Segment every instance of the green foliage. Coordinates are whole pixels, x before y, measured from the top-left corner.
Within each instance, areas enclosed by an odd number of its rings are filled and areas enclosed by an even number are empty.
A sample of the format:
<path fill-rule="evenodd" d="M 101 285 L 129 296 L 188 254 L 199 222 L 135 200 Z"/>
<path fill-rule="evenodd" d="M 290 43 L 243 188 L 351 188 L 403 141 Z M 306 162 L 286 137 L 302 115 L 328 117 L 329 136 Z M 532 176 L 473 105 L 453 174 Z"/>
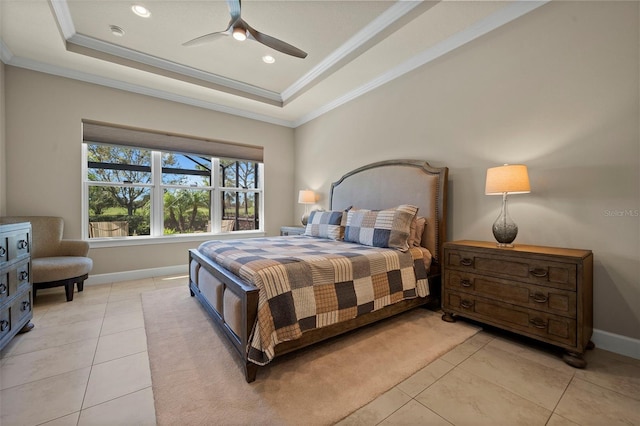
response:
<path fill-rule="evenodd" d="M 207 225 L 210 215 L 209 211 L 210 199 L 208 191 L 183 189 L 177 190 L 166 190 L 164 196 L 164 233 L 167 234 L 169 230 L 178 233 L 191 233 L 201 231 L 206 231 Z"/>

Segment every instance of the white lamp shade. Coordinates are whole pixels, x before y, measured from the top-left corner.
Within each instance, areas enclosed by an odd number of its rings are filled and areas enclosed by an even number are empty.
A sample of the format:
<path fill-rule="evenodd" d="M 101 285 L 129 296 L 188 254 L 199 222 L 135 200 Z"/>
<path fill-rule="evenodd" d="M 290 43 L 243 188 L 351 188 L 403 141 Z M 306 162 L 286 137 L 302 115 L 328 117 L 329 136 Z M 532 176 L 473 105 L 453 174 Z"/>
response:
<path fill-rule="evenodd" d="M 526 165 L 509 165 L 505 164 L 504 166 L 495 167 L 487 169 L 485 192 L 486 195 L 501 195 L 505 193 L 512 194 L 530 193 L 530 184 Z"/>
<path fill-rule="evenodd" d="M 299 193 L 298 199 L 298 203 L 303 204 L 314 204 L 316 201 L 316 195 L 314 191 L 308 190 L 300 190 Z"/>

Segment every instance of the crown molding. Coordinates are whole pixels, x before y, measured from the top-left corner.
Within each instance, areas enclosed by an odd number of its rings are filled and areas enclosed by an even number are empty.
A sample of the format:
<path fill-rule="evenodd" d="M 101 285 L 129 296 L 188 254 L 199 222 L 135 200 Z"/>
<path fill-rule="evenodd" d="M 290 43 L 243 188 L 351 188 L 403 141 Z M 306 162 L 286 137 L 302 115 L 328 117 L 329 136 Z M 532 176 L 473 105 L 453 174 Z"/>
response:
<path fill-rule="evenodd" d="M 303 91 L 315 81 L 320 78 L 336 66 L 342 61 L 370 41 L 379 34 L 420 5 L 420 2 L 408 0 L 400 0 L 395 3 L 383 13 L 358 32 L 307 73 L 282 92 L 282 99 L 285 104 L 290 99 Z"/>
<path fill-rule="evenodd" d="M 226 92 L 277 106 L 282 106 L 282 99 L 278 93 L 264 89 L 214 74 L 206 72 L 190 67 L 103 41 L 77 33 L 66 41 L 67 50 L 126 66 L 209 88 Z"/>
<path fill-rule="evenodd" d="M 364 84 L 340 97 L 301 117 L 293 122 L 294 128 L 306 123 L 381 86 L 462 46 L 530 12 L 552 0 L 529 1 L 525 0 L 517 0 L 517 1 L 501 9 L 462 31 L 427 49 L 410 59 Z"/>
<path fill-rule="evenodd" d="M 50 6 L 53 12 L 60 31 L 64 39 L 66 40 L 72 37 L 76 32 L 75 27 L 73 23 L 70 11 L 66 0 L 49 0 Z"/>
<path fill-rule="evenodd" d="M 12 59 L 14 55 L 8 47 L 0 37 L 0 59 L 3 63 L 8 64 Z"/>
<path fill-rule="evenodd" d="M 148 96 L 193 106 L 223 113 L 287 127 L 292 127 L 293 123 L 290 121 L 248 111 L 190 97 L 164 91 L 135 84 L 128 83 L 117 80 L 79 71 L 43 63 L 29 59 L 14 56 L 7 64 L 13 66 L 94 84 Z"/>

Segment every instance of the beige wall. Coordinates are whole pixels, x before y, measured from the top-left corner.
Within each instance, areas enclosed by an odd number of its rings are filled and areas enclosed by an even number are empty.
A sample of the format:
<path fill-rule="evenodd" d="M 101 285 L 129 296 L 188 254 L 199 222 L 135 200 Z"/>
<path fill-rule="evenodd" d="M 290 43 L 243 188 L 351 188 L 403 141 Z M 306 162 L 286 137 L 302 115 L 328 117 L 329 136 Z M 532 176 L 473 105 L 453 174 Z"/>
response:
<path fill-rule="evenodd" d="M 640 218 L 636 215 L 640 206 L 639 68 L 638 2 L 553 2 L 475 41 L 296 129 L 296 186 L 320 190 L 326 209 L 330 183 L 351 169 L 375 161 L 399 158 L 426 159 L 433 165 L 450 167 L 449 239 L 493 240 L 491 226 L 500 211 L 500 197 L 484 196 L 485 169 L 504 163 L 523 163 L 529 166 L 532 194 L 511 196 L 510 212 L 520 229 L 516 243 L 592 249 L 595 261 L 594 302 L 596 329 L 640 339 Z"/>
<path fill-rule="evenodd" d="M 87 119 L 220 140 L 264 146 L 265 170 L 265 206 L 266 230 L 269 235 L 278 235 L 280 226 L 293 222 L 293 209 L 281 209 L 282 205 L 290 205 L 293 191 L 293 129 L 176 103 L 13 67 L 7 66 L 5 70 L 6 124 L 7 215 L 57 215 L 65 219 L 65 237 L 78 238 L 81 234 L 81 140 L 81 119 Z M 100 274 L 187 264 L 187 249 L 199 245 L 195 242 L 111 248 L 91 248 L 90 255 L 94 261 L 93 274 Z"/>
<path fill-rule="evenodd" d="M 5 215 L 6 213 L 6 184 L 5 145 L 5 94 L 4 81 L 5 67 L 4 63 L 0 60 L 0 216 Z"/>

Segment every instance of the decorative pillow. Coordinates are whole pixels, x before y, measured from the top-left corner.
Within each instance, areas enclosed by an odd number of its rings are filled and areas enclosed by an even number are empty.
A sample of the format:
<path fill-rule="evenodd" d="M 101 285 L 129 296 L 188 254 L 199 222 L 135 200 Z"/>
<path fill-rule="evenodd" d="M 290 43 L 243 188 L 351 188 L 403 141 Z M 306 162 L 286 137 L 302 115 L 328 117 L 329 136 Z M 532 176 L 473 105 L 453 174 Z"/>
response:
<path fill-rule="evenodd" d="M 347 221 L 344 237 L 345 241 L 357 243 L 370 246 L 395 248 L 401 251 L 405 251 L 409 249 L 408 239 L 409 239 L 411 223 L 418 210 L 417 206 L 409 205 L 401 205 L 395 208 L 377 211 L 367 210 L 350 210 L 347 214 Z"/>
<path fill-rule="evenodd" d="M 410 234 L 408 244 L 411 247 L 417 247 L 421 246 L 421 242 L 424 231 L 426 224 L 426 217 L 415 217 L 412 222 L 410 228 Z"/>
<path fill-rule="evenodd" d="M 343 214 L 341 221 L 340 226 L 344 227 L 342 228 L 346 227 L 346 223 L 348 215 L 347 213 L 351 210 L 358 210 L 353 207 L 354 206 L 349 206 L 348 208 L 344 209 Z"/>
<path fill-rule="evenodd" d="M 304 235 L 322 238 L 326 238 L 336 240 L 342 240 L 344 233 L 344 227 L 340 226 L 343 214 L 343 211 L 312 211 L 308 219 Z"/>

